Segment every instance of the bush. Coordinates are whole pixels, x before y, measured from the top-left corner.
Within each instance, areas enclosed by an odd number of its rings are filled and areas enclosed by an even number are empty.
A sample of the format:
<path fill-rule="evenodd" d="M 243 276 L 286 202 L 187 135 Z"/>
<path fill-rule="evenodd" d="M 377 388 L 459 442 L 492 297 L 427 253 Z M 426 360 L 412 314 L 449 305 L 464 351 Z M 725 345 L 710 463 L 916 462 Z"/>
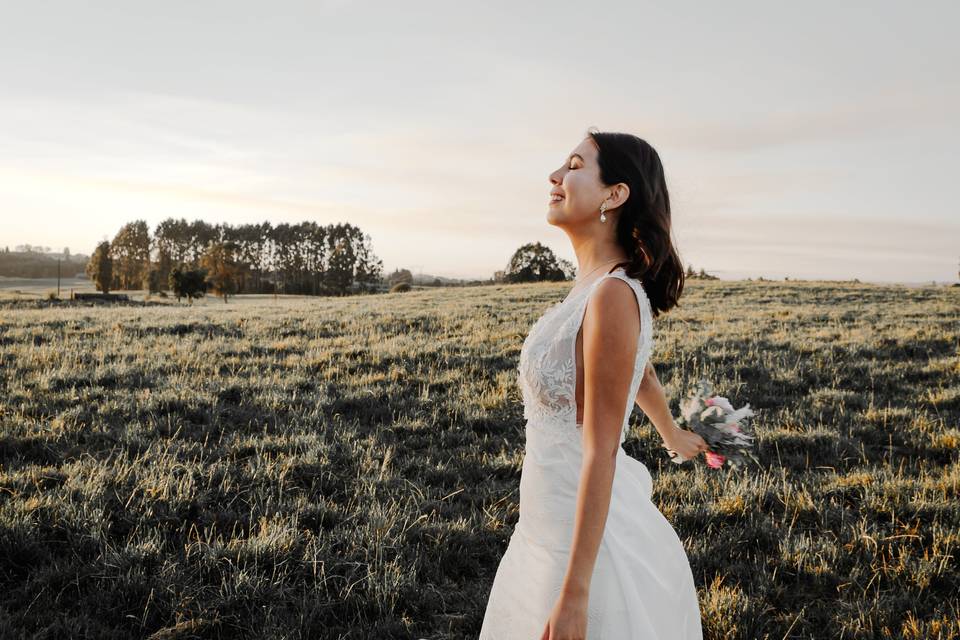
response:
<path fill-rule="evenodd" d="M 411 290 L 412 288 L 410 284 L 405 282 L 400 282 L 391 287 L 390 293 L 402 292 L 406 292 Z"/>
<path fill-rule="evenodd" d="M 169 275 L 169 284 L 171 289 L 179 302 L 182 297 L 186 297 L 191 304 L 194 298 L 199 298 L 205 296 L 207 289 L 207 284 L 206 279 L 207 273 L 205 269 L 187 269 L 177 266 L 172 269 Z"/>

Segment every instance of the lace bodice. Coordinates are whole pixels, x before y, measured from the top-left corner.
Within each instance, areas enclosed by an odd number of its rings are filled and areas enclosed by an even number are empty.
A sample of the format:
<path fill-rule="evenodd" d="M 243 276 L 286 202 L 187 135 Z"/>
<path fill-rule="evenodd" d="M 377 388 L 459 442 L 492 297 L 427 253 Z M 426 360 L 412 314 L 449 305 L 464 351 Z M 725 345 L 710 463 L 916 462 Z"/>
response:
<path fill-rule="evenodd" d="M 523 395 L 524 417 L 528 422 L 528 429 L 536 428 L 551 440 L 569 440 L 580 441 L 580 426 L 576 419 L 577 409 L 575 392 L 576 378 L 576 340 L 591 293 L 604 278 L 615 277 L 626 281 L 636 294 L 640 313 L 640 330 L 632 380 L 625 406 L 620 441 L 624 441 L 632 409 L 644 369 L 652 351 L 653 337 L 653 320 L 649 301 L 639 280 L 627 276 L 621 267 L 607 273 L 548 309 L 532 326 L 522 346 L 518 369 L 518 381 Z"/>

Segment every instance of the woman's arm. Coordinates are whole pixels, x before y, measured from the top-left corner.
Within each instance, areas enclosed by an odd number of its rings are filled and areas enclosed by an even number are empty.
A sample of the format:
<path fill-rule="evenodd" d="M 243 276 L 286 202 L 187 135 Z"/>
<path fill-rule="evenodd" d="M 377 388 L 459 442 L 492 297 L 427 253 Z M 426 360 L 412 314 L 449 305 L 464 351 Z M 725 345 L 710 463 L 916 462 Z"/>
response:
<path fill-rule="evenodd" d="M 636 297 L 630 285 L 618 279 L 608 279 L 598 285 L 587 305 L 582 326 L 583 333 L 584 405 L 582 443 L 583 454 L 571 551 L 561 597 L 566 597 L 584 607 L 588 597 L 590 582 L 608 514 L 617 454 L 620 447 L 620 435 L 634 367 L 640 330 L 640 320 Z"/>
<path fill-rule="evenodd" d="M 653 365 L 648 362 L 636 396 L 635 402 L 654 425 L 661 436 L 666 446 L 688 460 L 708 450 L 707 444 L 699 434 L 682 428 L 677 425 L 672 415 L 662 386 L 656 375 Z"/>
<path fill-rule="evenodd" d="M 650 420 L 660 434 L 664 441 L 671 439 L 678 431 L 683 431 L 675 422 L 669 407 L 662 385 L 657 377 L 652 363 L 647 362 L 635 400 L 636 404 Z"/>

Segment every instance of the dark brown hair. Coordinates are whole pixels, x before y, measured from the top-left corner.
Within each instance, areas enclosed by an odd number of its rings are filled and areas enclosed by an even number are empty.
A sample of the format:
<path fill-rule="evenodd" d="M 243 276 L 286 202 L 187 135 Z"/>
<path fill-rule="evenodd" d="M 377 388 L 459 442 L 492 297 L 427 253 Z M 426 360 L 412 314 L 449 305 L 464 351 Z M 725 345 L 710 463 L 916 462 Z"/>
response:
<path fill-rule="evenodd" d="M 601 181 L 608 186 L 623 182 L 629 186 L 629 196 L 621 206 L 617 222 L 616 239 L 630 257 L 630 262 L 623 266 L 628 276 L 640 280 L 651 304 L 654 318 L 678 305 L 685 279 L 682 263 L 671 237 L 671 210 L 664 172 L 659 155 L 653 147 L 644 140 L 631 134 L 599 131 L 592 127 L 587 132 L 598 148 L 598 160 Z"/>

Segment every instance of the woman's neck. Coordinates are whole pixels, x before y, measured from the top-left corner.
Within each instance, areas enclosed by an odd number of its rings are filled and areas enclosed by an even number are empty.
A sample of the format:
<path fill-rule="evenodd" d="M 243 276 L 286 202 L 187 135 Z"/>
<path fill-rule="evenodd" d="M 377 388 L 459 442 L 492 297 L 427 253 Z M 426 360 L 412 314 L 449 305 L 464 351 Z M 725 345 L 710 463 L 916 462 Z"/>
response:
<path fill-rule="evenodd" d="M 578 264 L 578 277 L 594 278 L 598 273 L 609 271 L 618 262 L 626 262 L 627 258 L 623 250 L 617 243 L 608 241 L 600 242 L 589 239 L 574 245 L 574 249 Z"/>

